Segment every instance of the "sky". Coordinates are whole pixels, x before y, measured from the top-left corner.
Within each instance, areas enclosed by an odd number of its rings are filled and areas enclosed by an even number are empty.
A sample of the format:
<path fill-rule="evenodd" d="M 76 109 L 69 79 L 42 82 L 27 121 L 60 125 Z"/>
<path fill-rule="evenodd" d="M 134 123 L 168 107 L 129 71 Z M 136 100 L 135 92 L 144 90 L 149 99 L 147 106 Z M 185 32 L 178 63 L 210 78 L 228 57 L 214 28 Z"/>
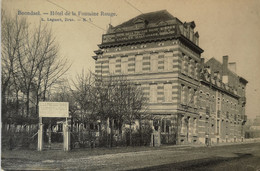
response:
<path fill-rule="evenodd" d="M 260 79 L 258 75 L 260 71 L 260 0 L 220 0 L 216 1 L 202 0 L 76 0 L 2 0 L 2 8 L 8 13 L 14 15 L 18 14 L 19 9 L 22 12 L 40 11 L 41 15 L 19 15 L 19 17 L 26 17 L 33 24 L 38 24 L 41 19 L 45 20 L 44 23 L 48 23 L 52 28 L 60 47 L 60 54 L 71 60 L 72 64 L 67 76 L 73 78 L 78 73 L 89 70 L 94 72 L 94 61 L 91 57 L 95 55 L 93 51 L 98 49 L 97 45 L 101 43 L 102 34 L 105 34 L 109 23 L 115 26 L 140 14 L 165 9 L 174 16 L 185 22 L 195 21 L 196 25 L 195 30 L 199 32 L 200 38 L 200 47 L 205 51 L 202 55 L 206 60 L 213 57 L 222 62 L 222 56 L 229 55 L 229 62 L 236 62 L 237 68 L 237 74 L 249 81 L 246 91 L 247 100 L 246 113 L 249 118 L 255 118 L 256 115 L 260 115 L 258 108 L 260 105 Z M 98 16 L 79 16 L 72 15 L 72 11 L 78 15 L 78 11 L 92 13 L 99 13 Z M 64 12 L 62 16 L 51 16 L 50 11 Z M 115 16 L 101 16 L 101 12 L 108 13 L 115 13 Z M 47 20 L 47 18 L 54 19 L 62 19 L 63 22 L 59 21 L 53 22 Z M 69 19 L 73 19 L 76 21 L 65 21 L 65 18 Z M 85 18 L 88 21 L 82 21 L 81 17 Z M 71 13 L 65 16 L 66 11 Z"/>

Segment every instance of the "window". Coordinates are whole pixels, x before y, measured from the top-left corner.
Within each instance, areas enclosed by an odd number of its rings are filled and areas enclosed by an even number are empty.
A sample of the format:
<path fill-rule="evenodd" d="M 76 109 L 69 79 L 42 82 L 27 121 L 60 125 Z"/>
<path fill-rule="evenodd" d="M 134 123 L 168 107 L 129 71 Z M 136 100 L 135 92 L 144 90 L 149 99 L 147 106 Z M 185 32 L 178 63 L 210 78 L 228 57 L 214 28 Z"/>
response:
<path fill-rule="evenodd" d="M 215 96 L 212 96 L 212 100 L 210 102 L 210 107 L 213 113 L 214 111 L 215 113 L 215 102 L 214 104 L 215 100 Z"/>
<path fill-rule="evenodd" d="M 121 66 L 121 70 L 122 74 L 127 74 L 128 70 L 128 59 L 129 58 L 126 57 L 122 58 L 122 61 L 121 59 L 122 63 Z"/>
<path fill-rule="evenodd" d="M 152 54 L 151 57 L 151 71 L 155 71 L 154 72 L 158 70 L 158 55 L 156 54 Z"/>
<path fill-rule="evenodd" d="M 182 54 L 181 61 L 181 72 L 185 74 L 186 74 L 186 61 L 185 56 L 186 58 L 185 54 Z"/>
<path fill-rule="evenodd" d="M 195 80 L 196 79 L 199 79 L 199 63 L 198 65 L 197 61 L 195 61 L 194 75 Z"/>
<path fill-rule="evenodd" d="M 188 68 L 188 75 L 191 77 L 195 76 L 194 75 L 194 65 L 193 67 L 194 63 L 194 60 L 193 59 L 189 59 Z"/>
<path fill-rule="evenodd" d="M 181 133 L 183 134 L 184 133 L 185 125 L 185 120 L 184 116 L 182 116 L 181 123 Z"/>
<path fill-rule="evenodd" d="M 209 107 L 210 105 L 210 97 L 208 92 L 206 95 L 206 107 Z"/>
<path fill-rule="evenodd" d="M 192 76 L 192 71 L 193 73 L 192 69 L 192 65 L 191 60 L 188 64 L 188 74 L 191 78 Z"/>
<path fill-rule="evenodd" d="M 110 58 L 109 61 L 109 72 L 110 74 L 114 74 L 115 73 L 115 69 L 116 67 L 115 66 L 116 62 L 116 58 Z"/>
<path fill-rule="evenodd" d="M 217 121 L 217 134 L 219 134 L 220 130 L 220 124 L 218 119 Z"/>
<path fill-rule="evenodd" d="M 142 60 L 143 56 L 141 55 L 137 55 L 136 57 L 135 70 L 138 74 L 139 73 L 142 71 Z"/>
<path fill-rule="evenodd" d="M 164 84 L 164 92 L 165 102 L 171 102 L 172 100 L 172 84 Z"/>
<path fill-rule="evenodd" d="M 164 67 L 165 71 L 173 70 L 172 69 L 172 59 L 170 55 L 165 55 L 164 60 Z"/>
<path fill-rule="evenodd" d="M 197 107 L 198 105 L 198 99 L 196 98 L 198 98 L 197 94 L 197 90 L 195 88 L 194 90 L 194 106 Z"/>
<path fill-rule="evenodd" d="M 181 61 L 181 69 L 182 73 L 185 73 L 185 61 L 184 56 Z"/>
<path fill-rule="evenodd" d="M 220 98 L 218 98 L 217 105 L 217 110 L 220 110 Z"/>
<path fill-rule="evenodd" d="M 194 117 L 193 126 L 194 124 L 193 128 L 193 132 L 196 136 L 197 132 L 197 119 L 195 118 Z"/>
<path fill-rule="evenodd" d="M 184 56 L 184 74 L 189 74 L 187 73 L 188 69 L 188 64 L 189 66 L 188 61 L 188 57 L 186 56 Z"/>
<path fill-rule="evenodd" d="M 181 85 L 181 103 L 184 104 L 185 102 L 185 86 L 183 85 Z"/>
<path fill-rule="evenodd" d="M 154 103 L 157 102 L 157 84 L 151 84 L 150 87 L 150 102 Z"/>
<path fill-rule="evenodd" d="M 190 105 L 194 104 L 193 103 L 193 94 L 192 90 L 193 92 L 192 88 L 189 87 L 188 90 L 188 102 L 186 102 Z"/>

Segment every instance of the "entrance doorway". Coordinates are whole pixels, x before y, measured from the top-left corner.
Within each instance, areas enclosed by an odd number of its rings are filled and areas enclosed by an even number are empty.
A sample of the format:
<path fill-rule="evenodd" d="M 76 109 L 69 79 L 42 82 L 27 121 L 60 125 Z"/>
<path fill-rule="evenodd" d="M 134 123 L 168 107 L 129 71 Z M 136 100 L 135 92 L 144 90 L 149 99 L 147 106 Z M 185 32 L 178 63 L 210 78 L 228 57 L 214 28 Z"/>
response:
<path fill-rule="evenodd" d="M 62 150 L 64 145 L 64 125 L 66 124 L 66 120 L 63 118 L 43 118 L 43 149 L 46 150 Z"/>

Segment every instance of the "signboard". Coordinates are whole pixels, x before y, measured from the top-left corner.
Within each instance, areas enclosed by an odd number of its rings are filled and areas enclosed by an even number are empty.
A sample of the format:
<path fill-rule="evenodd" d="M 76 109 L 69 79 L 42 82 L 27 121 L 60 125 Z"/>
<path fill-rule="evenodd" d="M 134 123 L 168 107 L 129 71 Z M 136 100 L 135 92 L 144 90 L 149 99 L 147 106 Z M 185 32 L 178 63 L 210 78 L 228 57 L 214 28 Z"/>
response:
<path fill-rule="evenodd" d="M 67 102 L 39 102 L 39 117 L 69 117 L 69 103 Z"/>
<path fill-rule="evenodd" d="M 167 25 L 169 26 L 164 26 L 151 28 L 139 30 L 123 32 L 118 33 L 108 34 L 103 35 L 102 43 L 107 43 L 125 41 L 129 40 L 142 39 L 154 37 L 160 37 L 166 35 L 171 35 L 176 33 L 176 29 L 175 25 Z"/>

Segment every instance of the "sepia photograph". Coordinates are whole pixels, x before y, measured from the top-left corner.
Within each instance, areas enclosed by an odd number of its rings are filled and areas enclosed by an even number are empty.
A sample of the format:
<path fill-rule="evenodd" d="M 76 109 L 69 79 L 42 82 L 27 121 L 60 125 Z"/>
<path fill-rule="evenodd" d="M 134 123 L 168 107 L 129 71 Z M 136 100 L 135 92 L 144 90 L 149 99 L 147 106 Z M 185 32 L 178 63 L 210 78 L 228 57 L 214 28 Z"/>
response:
<path fill-rule="evenodd" d="M 176 171 L 201 170 L 260 171 L 260 101 L 260 43 L 260 0 L 217 0 L 90 0 L 1 0 L 1 170 L 130 170 L 143 171 L 172 170 Z"/>

